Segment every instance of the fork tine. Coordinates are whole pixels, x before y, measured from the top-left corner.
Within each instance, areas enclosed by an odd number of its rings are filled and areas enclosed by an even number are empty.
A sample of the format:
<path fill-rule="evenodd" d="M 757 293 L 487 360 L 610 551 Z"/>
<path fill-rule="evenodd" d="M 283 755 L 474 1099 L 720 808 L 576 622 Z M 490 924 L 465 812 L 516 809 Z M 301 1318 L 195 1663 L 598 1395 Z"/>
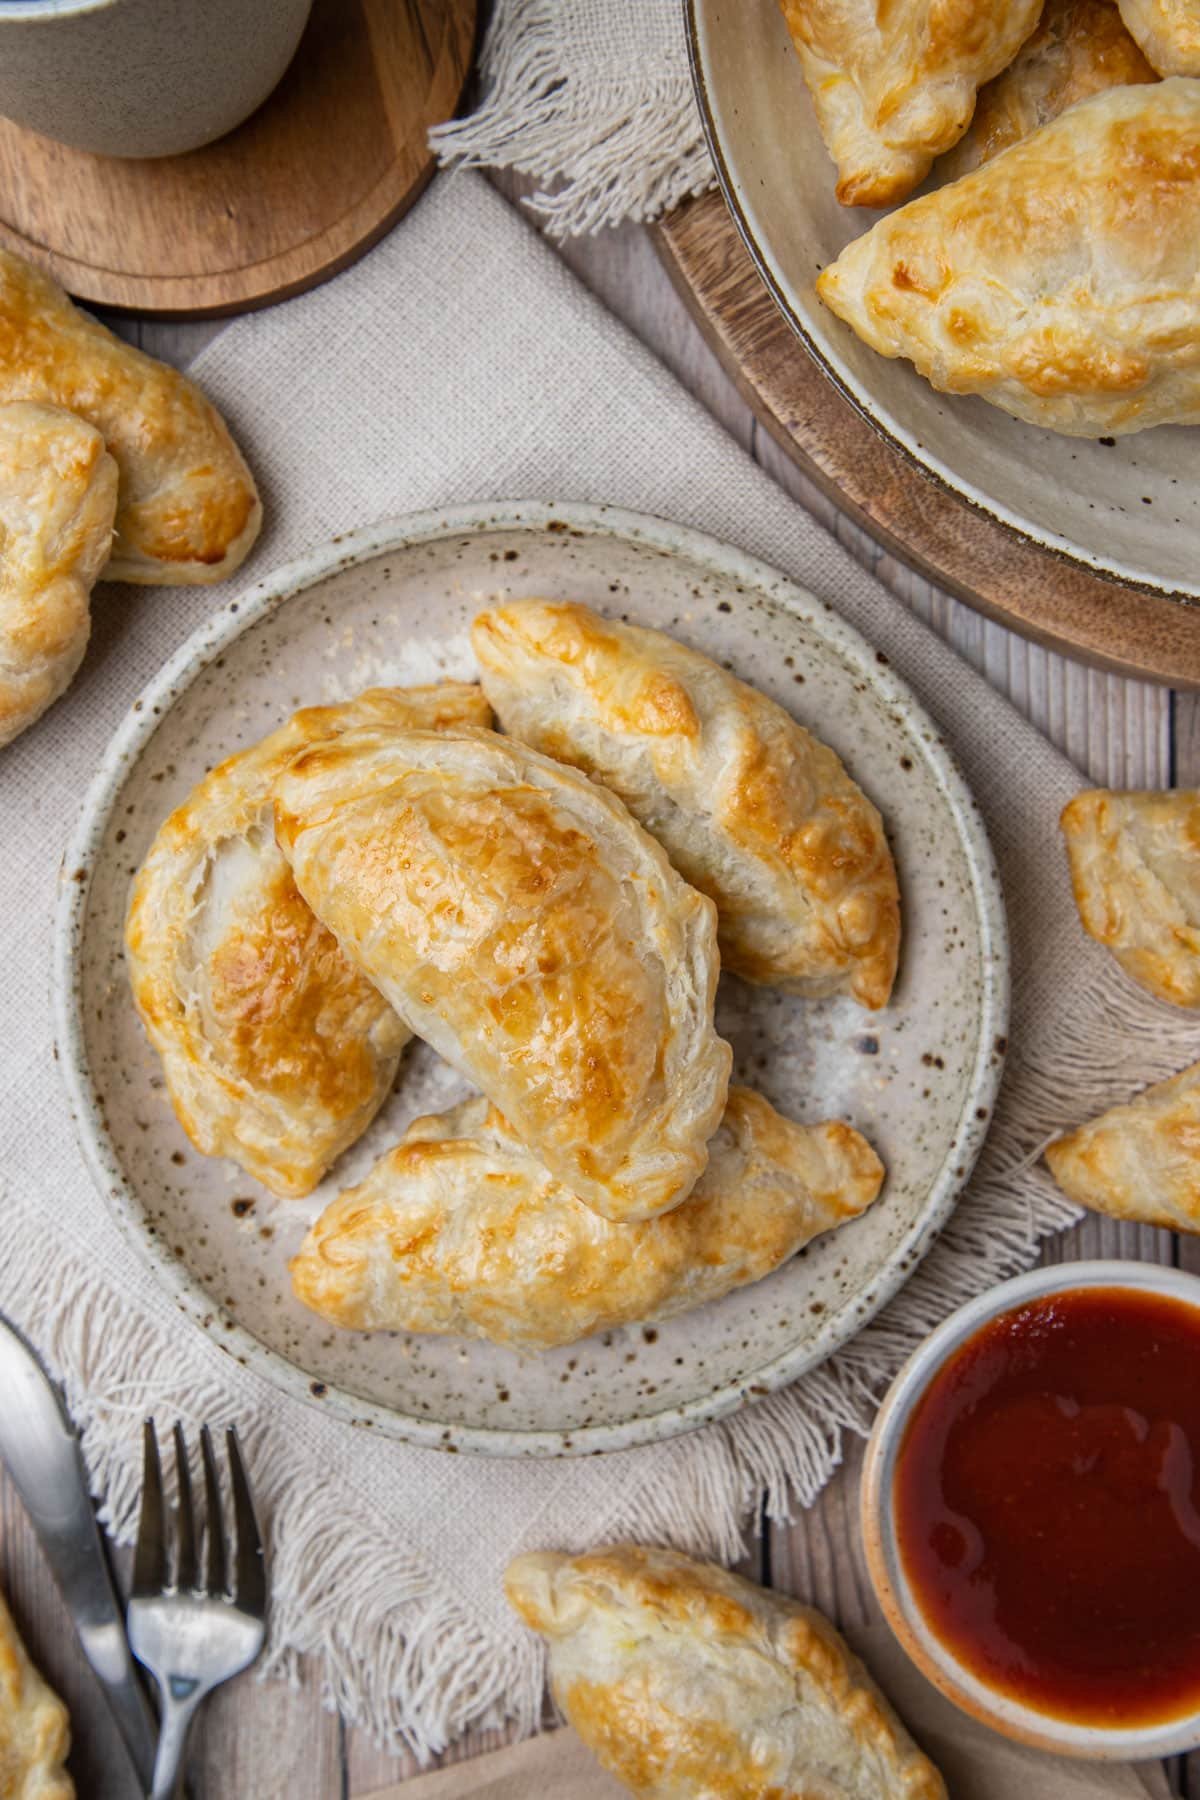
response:
<path fill-rule="evenodd" d="M 201 1428 L 200 1436 L 203 1462 L 207 1520 L 206 1591 L 211 1598 L 227 1593 L 227 1570 L 221 1496 L 215 1459 L 209 1427 L 205 1424 Z"/>
<path fill-rule="evenodd" d="M 188 1454 L 181 1424 L 177 1421 L 173 1431 L 178 1493 L 178 1527 L 175 1584 L 179 1592 L 190 1592 L 195 1589 L 197 1572 L 196 1539 Z"/>
<path fill-rule="evenodd" d="M 236 1581 L 234 1598 L 239 1606 L 259 1619 L 266 1615 L 266 1582 L 263 1547 L 254 1511 L 251 1493 L 234 1428 L 226 1430 L 226 1445 L 232 1480 L 236 1536 Z"/>
<path fill-rule="evenodd" d="M 162 1479 L 158 1447 L 153 1420 L 148 1418 L 144 1421 L 143 1444 L 143 1491 L 132 1577 L 132 1593 L 135 1597 L 157 1594 L 166 1586 L 166 1565 Z"/>

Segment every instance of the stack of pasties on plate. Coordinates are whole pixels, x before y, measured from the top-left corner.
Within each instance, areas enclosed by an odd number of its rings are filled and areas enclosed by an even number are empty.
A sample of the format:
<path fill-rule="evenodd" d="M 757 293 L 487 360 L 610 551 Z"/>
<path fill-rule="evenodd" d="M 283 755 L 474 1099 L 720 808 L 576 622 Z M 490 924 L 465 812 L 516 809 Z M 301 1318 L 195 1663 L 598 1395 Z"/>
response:
<path fill-rule="evenodd" d="M 200 1149 L 230 1155 L 281 1193 L 304 1193 L 367 1123 L 389 1088 L 403 1035 L 414 1032 L 481 1090 L 484 1098 L 414 1124 L 364 1181 L 325 1209 L 292 1266 L 295 1291 L 313 1310 L 346 1327 L 448 1332 L 540 1347 L 695 1306 L 769 1273 L 812 1237 L 860 1214 L 879 1194 L 884 1169 L 858 1132 L 838 1121 L 799 1126 L 729 1080 L 732 1055 L 713 1025 L 720 955 L 747 976 L 809 994 L 845 993 L 874 1008 L 887 1004 L 899 955 L 899 888 L 880 817 L 835 757 L 785 712 L 691 649 L 566 603 L 520 601 L 481 616 L 474 630 L 485 689 L 380 690 L 339 707 L 310 710 L 214 771 L 163 827 L 136 880 L 126 933 L 135 994 L 183 1123 Z M 506 735 L 487 729 L 492 704 Z M 363 1082 L 343 1080 L 357 1057 Z"/>
<path fill-rule="evenodd" d="M 1072 436 L 1121 435 L 1160 425 L 1200 423 L 1200 374 L 1191 350 L 1200 332 L 1200 82 L 1200 37 L 1191 0 L 1121 0 L 1048 0 L 1047 6 L 942 6 L 923 0 L 883 11 L 834 0 L 782 0 L 824 135 L 839 170 L 838 196 L 849 204 L 887 206 L 911 193 L 940 152 L 942 185 L 905 205 L 848 245 L 815 282 L 819 297 L 871 348 L 889 358 L 907 358 L 937 390 L 978 395 L 1021 419 Z"/>

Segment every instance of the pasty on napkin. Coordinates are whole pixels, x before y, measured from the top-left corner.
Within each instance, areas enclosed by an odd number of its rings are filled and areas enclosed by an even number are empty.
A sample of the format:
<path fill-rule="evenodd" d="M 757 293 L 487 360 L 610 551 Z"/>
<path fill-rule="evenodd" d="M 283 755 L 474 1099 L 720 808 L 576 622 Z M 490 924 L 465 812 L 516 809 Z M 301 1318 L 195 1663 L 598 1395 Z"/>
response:
<path fill-rule="evenodd" d="M 616 792 L 689 882 L 717 902 L 722 966 L 744 977 L 815 997 L 844 991 L 872 1009 L 886 1005 L 896 973 L 900 932 L 899 885 L 880 816 L 832 751 L 799 725 L 785 710 L 702 655 L 659 632 L 603 618 L 580 604 L 525 599 L 477 615 L 472 634 L 486 692 L 506 731 L 561 761 L 572 763 Z"/>
<path fill-rule="evenodd" d="M 0 406 L 0 747 L 35 721 L 67 688 L 83 658 L 90 632 L 89 600 L 92 586 L 109 556 L 117 496 L 117 468 L 96 429 L 59 408 L 20 402 Z"/>
<path fill-rule="evenodd" d="M 726 1099 L 732 1053 L 712 1023 L 718 966 L 715 907 L 685 882 L 615 796 L 577 772 L 506 738 L 481 730 L 434 733 L 359 730 L 303 752 L 276 783 L 276 832 L 304 898 L 415 1032 L 487 1095 L 525 1145 L 574 1193 L 604 1216 L 618 1221 L 652 1217 L 685 1199 L 702 1172 Z"/>
<path fill-rule="evenodd" d="M 99 430 L 120 471 L 116 531 L 105 575 L 110 579 L 152 584 L 211 583 L 224 579 L 241 564 L 256 539 L 263 514 L 253 478 L 221 418 L 193 382 L 174 369 L 129 346 L 76 308 L 52 279 L 13 254 L 0 249 L 0 401 L 29 400 L 60 406 L 81 416 Z"/>
<path fill-rule="evenodd" d="M 748 1089 L 731 1088 L 722 1124 L 710 1143 L 707 1168 L 687 1200 L 662 1217 L 617 1225 L 601 1218 L 549 1175 L 484 1098 L 471 1099 L 444 1115 L 417 1120 L 360 1185 L 340 1195 L 315 1223 L 291 1267 L 294 1290 L 307 1306 L 342 1327 L 459 1334 L 540 1349 L 568 1343 L 634 1321 L 656 1320 L 688 1310 L 766 1276 L 815 1236 L 861 1214 L 880 1192 L 884 1168 L 866 1141 L 846 1123 L 797 1126 Z"/>
<path fill-rule="evenodd" d="M 192 1141 L 204 1154 L 228 1156 L 275 1193 L 293 1198 L 311 1191 L 334 1160 L 363 1132 L 389 1092 L 409 1030 L 303 901 L 274 836 L 271 783 L 301 749 L 350 727 L 371 724 L 432 728 L 490 721 L 490 711 L 479 687 L 449 683 L 425 688 L 371 690 L 342 705 L 304 709 L 272 735 L 214 768 L 162 825 L 135 879 L 127 920 L 126 943 L 134 1000 L 163 1066 L 174 1110 Z"/>
<path fill-rule="evenodd" d="M 908 204 L 853 242 L 817 280 L 819 296 L 872 348 L 889 357 L 908 357 L 937 390 L 978 395 L 1019 418 L 1073 436 L 1119 435 L 1158 425 L 1200 422 L 1200 133 L 1200 82 L 1175 79 L 1154 84 L 1113 88 L 1084 101 L 965 178 Z"/>
<path fill-rule="evenodd" d="M 0 1597 L 0 1800 L 74 1800 L 75 1788 L 63 1765 L 69 1749 L 69 1720 L 66 1707 L 33 1667 L 4 1601 Z"/>
<path fill-rule="evenodd" d="M 1119 0 L 1120 9 L 1126 25 L 1153 66 L 1163 75 L 1200 76 L 1200 9 L 1195 0 Z"/>
<path fill-rule="evenodd" d="M 1110 949 L 1132 979 L 1159 998 L 1184 1007 L 1200 1007 L 1200 789 L 1155 792 L 1086 791 L 1073 797 L 1061 815 L 1075 897 L 1084 927 L 1092 937 Z"/>
<path fill-rule="evenodd" d="M 978 89 L 1007 66 L 1038 23 L 1043 0 L 888 0 L 780 0 L 812 96 L 821 133 L 838 169 L 837 197 L 843 204 L 882 208 L 906 196 L 922 181 L 937 156 L 957 142 L 971 121 Z"/>
<path fill-rule="evenodd" d="M 572 1558 L 547 1552 L 518 1556 L 506 1572 L 506 1595 L 525 1621 L 548 1639 L 550 1681 L 557 1702 L 590 1749 L 641 1800 L 708 1800 L 720 1794 L 756 1800 L 947 1800 L 942 1777 L 914 1743 L 866 1671 L 821 1613 L 672 1551 L 623 1545 Z"/>
<path fill-rule="evenodd" d="M 1149 1087 L 1128 1104 L 1117 1106 L 1050 1144 L 1044 1156 L 1057 1183 L 1072 1200 L 1091 1209 L 1116 1217 L 1193 1233 L 1200 1232 L 1200 1062 L 1170 1079 Z"/>
<path fill-rule="evenodd" d="M 1125 27 L 1114 0 L 1047 0 L 1041 22 L 1009 67 L 981 90 L 969 131 L 938 164 L 938 177 L 954 181 L 1026 137 L 1081 100 L 1111 87 L 1157 81 L 1158 77 Z"/>

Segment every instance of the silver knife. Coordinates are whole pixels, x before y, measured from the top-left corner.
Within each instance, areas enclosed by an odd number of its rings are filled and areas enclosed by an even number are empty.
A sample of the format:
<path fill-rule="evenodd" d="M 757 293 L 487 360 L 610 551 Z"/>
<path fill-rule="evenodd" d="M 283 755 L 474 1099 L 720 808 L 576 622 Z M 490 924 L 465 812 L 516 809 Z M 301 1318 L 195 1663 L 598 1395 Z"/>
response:
<path fill-rule="evenodd" d="M 158 1727 L 145 1693 L 135 1673 L 126 1638 L 122 1606 L 115 1591 L 89 1493 L 78 1435 L 43 1365 L 21 1334 L 0 1314 L 0 1454 L 27 1511 L 75 1625 L 86 1656 L 98 1678 L 144 1791 L 150 1789 Z"/>

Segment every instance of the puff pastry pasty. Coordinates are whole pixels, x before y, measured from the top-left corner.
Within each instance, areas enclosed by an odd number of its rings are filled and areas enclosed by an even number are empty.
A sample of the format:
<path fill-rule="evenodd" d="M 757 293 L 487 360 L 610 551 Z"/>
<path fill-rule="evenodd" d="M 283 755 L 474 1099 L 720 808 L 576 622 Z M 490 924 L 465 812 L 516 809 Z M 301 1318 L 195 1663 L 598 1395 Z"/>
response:
<path fill-rule="evenodd" d="M 896 873 L 879 814 L 851 779 L 838 758 L 778 706 L 704 657 L 661 633 L 604 619 L 581 605 L 527 599 L 478 615 L 472 633 L 486 691 L 505 729 L 557 759 L 575 764 L 619 794 L 636 818 L 663 844 L 678 870 L 718 905 L 722 965 L 749 979 L 816 996 L 845 991 L 872 1009 L 885 1005 L 895 977 L 899 942 L 899 900 Z"/>
<path fill-rule="evenodd" d="M 1200 76 L 1200 7 L 1195 0 L 1119 0 L 1121 13 L 1128 28 L 1153 66 L 1163 75 Z"/>
<path fill-rule="evenodd" d="M 61 409 L 26 403 L 0 405 L 0 746 L 9 743 L 63 693 L 83 658 L 90 631 L 89 592 L 110 551 L 117 492 L 117 469 L 96 429 Z"/>
<path fill-rule="evenodd" d="M 784 16 L 801 61 L 822 135 L 838 170 L 837 197 L 843 204 L 882 208 L 906 196 L 924 179 L 936 157 L 958 141 L 971 121 L 978 88 L 1005 68 L 1038 23 L 1043 0 L 887 0 L 781 0 Z"/>
<path fill-rule="evenodd" d="M 1112 951 L 1131 978 L 1163 1000 L 1185 1007 L 1200 1007 L 1200 789 L 1159 792 L 1086 791 L 1074 797 L 1061 814 L 1061 825 L 1066 842 L 1075 897 L 1085 930 Z"/>
<path fill-rule="evenodd" d="M 368 979 L 345 956 L 302 900 L 274 837 L 271 783 L 299 750 L 349 727 L 370 724 L 438 726 L 488 721 L 491 713 L 478 687 L 450 684 L 421 689 L 372 690 L 343 705 L 305 709 L 265 740 L 214 768 L 162 826 L 134 882 L 125 933 L 134 999 L 162 1063 L 175 1113 L 199 1150 L 229 1157 L 278 1195 L 305 1195 L 366 1127 L 390 1090 L 408 1031 Z"/>
<path fill-rule="evenodd" d="M 724 1108 L 732 1053 L 712 1025 L 718 965 L 714 906 L 685 883 L 616 797 L 570 769 L 491 732 L 410 733 L 362 730 L 302 752 L 276 784 L 276 832 L 304 897 L 415 1032 L 486 1094 L 548 1169 L 598 1212 L 615 1220 L 652 1217 L 685 1199 L 705 1167 L 707 1145 Z"/>
<path fill-rule="evenodd" d="M 1129 1103 L 1114 1108 L 1050 1144 L 1044 1155 L 1056 1182 L 1071 1199 L 1084 1206 L 1112 1216 L 1200 1234 L 1200 1064 L 1194 1064 L 1175 1077 L 1150 1087 Z"/>
<path fill-rule="evenodd" d="M 1112 89 L 1084 101 L 962 180 L 913 201 L 852 243 L 817 280 L 819 295 L 872 348 L 889 357 L 908 357 L 937 390 L 977 394 L 1021 419 L 1074 436 L 1119 435 L 1162 424 L 1200 422 L 1200 103 L 1200 83 L 1178 79 Z"/>
<path fill-rule="evenodd" d="M 866 1141 L 844 1122 L 795 1125 L 749 1089 L 731 1088 L 721 1126 L 709 1145 L 708 1166 L 687 1200 L 667 1214 L 641 1223 L 616 1224 L 601 1218 L 549 1175 L 484 1098 L 473 1099 L 443 1115 L 417 1120 L 361 1185 L 344 1193 L 320 1216 L 291 1266 L 293 1288 L 305 1305 L 342 1327 L 459 1334 L 540 1349 L 561 1345 L 631 1322 L 656 1320 L 693 1308 L 770 1274 L 812 1238 L 860 1214 L 879 1194 L 884 1168 Z"/>
<path fill-rule="evenodd" d="M 1158 77 L 1125 27 L 1114 0 L 1047 0 L 1040 25 L 1009 67 L 981 90 L 969 131 L 938 164 L 939 178 L 955 180 L 1026 137 L 1080 101 L 1111 87 L 1157 81 Z"/>
<path fill-rule="evenodd" d="M 195 384 L 179 372 L 129 346 L 76 308 L 51 278 L 9 252 L 0 250 L 0 401 L 29 400 L 60 406 L 83 417 L 100 431 L 117 464 L 120 476 L 115 540 L 106 573 L 109 578 L 149 584 L 211 583 L 230 575 L 247 556 L 261 525 L 261 507 L 253 478 L 220 417 Z"/>
<path fill-rule="evenodd" d="M 69 1721 L 66 1707 L 33 1667 L 4 1601 L 0 1597 L 0 1800 L 74 1800 L 75 1788 L 63 1765 L 69 1750 Z"/>
<path fill-rule="evenodd" d="M 541 1552 L 519 1556 L 507 1568 L 507 1598 L 526 1622 L 548 1639 L 550 1681 L 557 1703 L 598 1760 L 642 1800 L 937 1800 L 946 1800 L 946 1788 L 936 1769 L 918 1749 L 865 1669 L 820 1612 L 670 1550 L 621 1545 L 576 1557 Z"/>

